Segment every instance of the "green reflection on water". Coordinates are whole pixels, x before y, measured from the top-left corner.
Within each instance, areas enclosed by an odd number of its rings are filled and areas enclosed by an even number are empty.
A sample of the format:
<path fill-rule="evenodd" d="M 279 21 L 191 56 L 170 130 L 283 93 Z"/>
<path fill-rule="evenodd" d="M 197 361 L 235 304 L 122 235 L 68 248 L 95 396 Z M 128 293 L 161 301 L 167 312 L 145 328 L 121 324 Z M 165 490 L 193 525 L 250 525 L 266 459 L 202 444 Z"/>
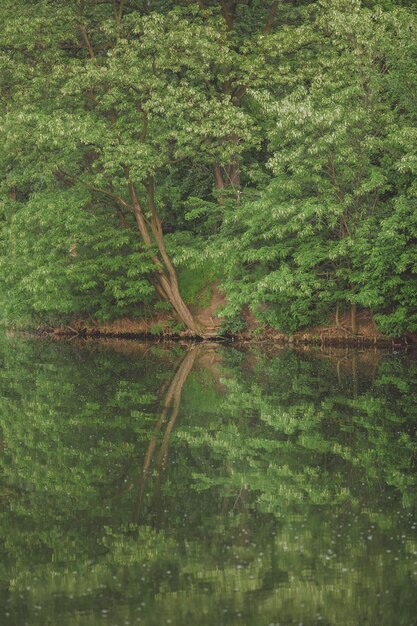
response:
<path fill-rule="evenodd" d="M 0 401 L 1 428 L 0 533 L 0 623 L 17 626 L 74 625 L 276 625 L 399 626 L 416 624 L 417 538 L 416 491 L 417 360 L 413 355 L 279 350 L 271 352 L 212 346 L 165 347 L 130 343 L 74 345 L 12 338 L 1 340 Z"/>

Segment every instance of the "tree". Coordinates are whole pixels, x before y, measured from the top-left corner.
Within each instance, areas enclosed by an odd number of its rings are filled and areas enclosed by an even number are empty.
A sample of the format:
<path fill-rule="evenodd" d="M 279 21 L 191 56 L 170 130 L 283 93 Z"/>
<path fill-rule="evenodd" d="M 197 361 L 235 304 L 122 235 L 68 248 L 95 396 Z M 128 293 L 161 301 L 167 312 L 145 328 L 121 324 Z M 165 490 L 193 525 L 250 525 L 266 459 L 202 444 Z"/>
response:
<path fill-rule="evenodd" d="M 407 2 L 343 0 L 335 2 L 304 0 L 299 3 L 223 0 L 141 2 L 22 0 L 13 8 L 2 6 L 0 34 L 1 180 L 0 277 L 4 291 L 3 314 L 10 321 L 22 316 L 54 321 L 75 315 L 107 318 L 141 312 L 155 303 L 155 293 L 193 335 L 205 335 L 188 307 L 191 302 L 176 269 L 194 284 L 220 280 L 228 298 L 224 313 L 231 331 L 242 325 L 241 312 L 248 305 L 261 322 L 289 332 L 325 321 L 332 312 L 338 325 L 341 311 L 350 309 L 353 335 L 356 331 L 356 307 L 369 307 L 384 330 L 394 336 L 415 328 L 414 313 L 416 297 L 414 237 L 414 128 L 416 119 L 414 71 L 416 22 Z"/>
<path fill-rule="evenodd" d="M 124 217 L 125 210 L 133 214 L 143 246 L 153 264 L 150 279 L 160 297 L 171 304 L 181 322 L 194 334 L 202 333 L 180 294 L 176 272 L 166 247 L 158 200 L 158 184 L 176 164 L 197 159 L 205 163 L 221 159 L 230 160 L 242 150 L 223 138 L 238 135 L 243 143 L 250 136 L 247 116 L 235 108 L 227 94 L 212 93 L 210 81 L 217 79 L 231 52 L 226 30 L 218 19 L 204 21 L 193 6 L 147 13 L 146 9 L 129 11 L 114 3 L 61 3 L 57 6 L 44 3 L 22 3 L 3 31 L 4 65 L 7 69 L 4 94 L 8 96 L 2 133 L 5 140 L 3 156 L 6 172 L 3 182 L 3 191 L 12 196 L 9 202 L 30 202 L 36 189 L 37 196 L 54 191 L 58 197 L 64 188 L 68 199 L 83 186 Z M 12 56 L 17 56 L 18 62 L 12 63 Z"/>
<path fill-rule="evenodd" d="M 269 163 L 275 177 L 260 199 L 243 206 L 241 223 L 230 219 L 225 222 L 223 251 L 230 278 L 223 283 L 230 298 L 224 314 L 234 317 L 244 305 L 249 305 L 261 319 L 283 330 L 292 331 L 324 321 L 331 310 L 336 311 L 336 324 L 339 309 L 351 307 L 352 333 L 356 333 L 356 305 L 368 306 L 377 312 L 385 307 L 397 310 L 395 285 L 403 282 L 404 262 L 396 263 L 395 235 L 392 236 L 393 252 L 386 270 L 381 272 L 381 265 L 386 259 L 386 232 L 392 231 L 393 212 L 407 214 L 407 267 L 412 275 L 397 299 L 409 299 L 411 309 L 417 291 L 414 272 L 412 201 L 412 163 L 411 146 L 406 140 L 417 112 L 409 97 L 415 90 L 412 71 L 416 25 L 414 14 L 402 10 L 387 12 L 362 8 L 358 1 L 322 2 L 314 11 L 311 25 L 303 24 L 294 32 L 276 33 L 273 43 L 289 73 L 275 77 L 276 84 L 285 84 L 284 96 L 277 99 L 277 90 L 255 90 L 253 94 L 271 122 L 270 141 L 274 154 Z M 234 251 L 228 241 L 239 236 L 243 239 L 240 248 Z M 379 291 L 385 283 L 391 294 L 387 303 Z M 387 281 L 389 271 L 396 276 Z"/>

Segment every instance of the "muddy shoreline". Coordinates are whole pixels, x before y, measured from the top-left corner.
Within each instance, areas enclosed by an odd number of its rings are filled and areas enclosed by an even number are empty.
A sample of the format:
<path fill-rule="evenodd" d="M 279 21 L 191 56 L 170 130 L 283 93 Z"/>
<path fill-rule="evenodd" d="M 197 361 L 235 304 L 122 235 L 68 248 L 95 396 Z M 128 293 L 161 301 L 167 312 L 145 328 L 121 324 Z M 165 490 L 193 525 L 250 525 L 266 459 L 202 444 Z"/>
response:
<path fill-rule="evenodd" d="M 250 332 L 228 333 L 203 337 L 195 336 L 186 332 L 176 333 L 167 328 L 158 333 L 143 331 L 113 331 L 87 327 L 77 328 L 68 326 L 64 327 L 46 327 L 14 329 L 18 332 L 28 333 L 33 336 L 46 337 L 57 340 L 74 338 L 99 339 L 142 340 L 156 342 L 196 342 L 254 344 L 261 344 L 295 346 L 327 346 L 331 347 L 350 348 L 372 347 L 376 348 L 403 347 L 417 345 L 417 338 L 411 337 L 391 338 L 378 334 L 359 335 L 354 336 L 348 332 L 334 330 L 319 332 L 317 330 L 287 335 L 268 329 L 262 332 L 256 333 Z"/>
<path fill-rule="evenodd" d="M 218 302 L 206 310 L 195 310 L 200 326 L 208 332 L 203 336 L 196 336 L 189 332 L 179 330 L 175 321 L 168 313 L 138 318 L 120 318 L 109 322 L 89 321 L 80 318 L 58 325 L 39 324 L 28 327 L 18 326 L 7 329 L 12 332 L 27 333 L 37 336 L 48 337 L 56 340 L 67 338 L 139 340 L 157 342 L 171 341 L 176 342 L 203 342 L 280 345 L 289 346 L 323 346 L 345 348 L 380 348 L 403 347 L 417 345 L 417 335 L 407 333 L 401 337 L 392 338 L 381 333 L 374 320 L 372 313 L 368 310 L 359 310 L 357 316 L 357 334 L 352 333 L 350 316 L 347 312 L 338 316 L 330 316 L 326 324 L 287 334 L 270 327 L 262 326 L 254 316 L 247 312 L 243 315 L 244 329 L 236 332 L 228 332 L 222 329 L 223 320 L 215 314 Z"/>

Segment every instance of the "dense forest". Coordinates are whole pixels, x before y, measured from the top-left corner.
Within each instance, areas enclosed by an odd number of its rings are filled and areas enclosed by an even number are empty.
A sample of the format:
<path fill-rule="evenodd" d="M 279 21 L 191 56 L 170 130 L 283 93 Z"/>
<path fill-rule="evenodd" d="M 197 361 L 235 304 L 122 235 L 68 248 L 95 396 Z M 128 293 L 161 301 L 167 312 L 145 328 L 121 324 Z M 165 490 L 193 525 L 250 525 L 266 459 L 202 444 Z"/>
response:
<path fill-rule="evenodd" d="M 207 332 L 195 316 L 195 303 L 210 302 L 213 286 L 223 294 L 221 332 L 237 332 L 250 313 L 260 325 L 289 333 L 350 315 L 352 333 L 356 332 L 355 311 L 368 309 L 382 332 L 394 338 L 417 329 L 417 189 L 414 177 L 417 167 L 417 9 L 413 0 L 72 0 L 5 0 L 0 7 L 0 319 L 9 324 L 55 324 L 78 319 L 100 321 L 143 316 L 147 311 L 170 310 L 177 326 L 199 336 Z"/>

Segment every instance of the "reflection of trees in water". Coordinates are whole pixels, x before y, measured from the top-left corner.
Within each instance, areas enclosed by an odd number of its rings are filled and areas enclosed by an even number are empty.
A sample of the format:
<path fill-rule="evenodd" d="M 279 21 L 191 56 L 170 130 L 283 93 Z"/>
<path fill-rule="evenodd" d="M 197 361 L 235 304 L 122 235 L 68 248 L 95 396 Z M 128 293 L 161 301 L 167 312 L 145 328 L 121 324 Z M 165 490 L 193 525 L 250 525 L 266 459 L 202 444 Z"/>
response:
<path fill-rule="evenodd" d="M 294 480 L 294 490 L 299 485 L 298 497 L 308 495 L 317 502 L 321 500 L 339 502 L 351 480 L 358 482 L 365 480 L 370 484 L 378 478 L 378 492 L 385 486 L 396 484 L 406 498 L 411 496 L 409 486 L 415 483 L 415 445 L 408 435 L 415 431 L 417 388 L 415 375 L 416 363 L 405 356 L 399 359 L 386 359 L 379 362 L 377 374 L 373 379 L 369 378 L 370 353 L 348 355 L 342 371 L 339 356 L 336 363 L 330 359 L 314 359 L 307 355 L 297 355 L 291 351 L 282 351 L 278 358 L 260 358 L 247 369 L 245 353 L 239 363 L 234 354 L 233 375 L 224 380 L 228 386 L 227 398 L 220 410 L 227 404 L 229 413 L 246 417 L 239 424 L 237 431 L 231 420 L 220 432 L 207 433 L 206 429 L 189 429 L 183 436 L 192 443 L 198 438 L 202 444 L 225 450 L 229 458 L 240 458 L 239 450 L 245 449 L 244 464 L 254 457 L 261 466 L 263 457 L 270 479 L 275 466 L 282 473 L 287 466 L 287 486 Z M 393 483 L 396 474 L 401 474 L 403 480 Z M 361 373 L 367 369 L 367 379 Z"/>
<path fill-rule="evenodd" d="M 368 600 L 392 584 L 405 606 L 414 607 L 410 590 L 416 547 L 410 534 L 415 507 L 416 364 L 409 357 L 378 359 L 368 354 L 327 356 L 281 350 L 277 354 L 264 356 L 261 351 L 210 347 L 217 361 L 213 367 L 205 345 L 169 353 L 146 348 L 146 354 L 120 354 L 99 348 L 81 350 L 24 342 L 12 351 L 4 347 L 0 402 L 5 448 L 1 456 L 3 510 L 0 514 L 3 554 L 0 579 L 5 586 L 12 580 L 19 591 L 30 585 L 48 601 L 48 593 L 69 593 L 79 576 L 96 592 L 88 601 L 99 603 L 97 590 L 103 585 L 127 605 L 116 619 L 131 617 L 127 607 L 138 603 L 138 580 L 141 600 L 151 605 L 158 595 L 158 621 L 176 615 L 177 623 L 185 622 L 192 603 L 192 619 L 203 622 L 204 611 L 221 613 L 224 609 L 245 612 L 247 623 L 262 624 L 278 616 L 304 621 L 307 611 L 322 612 L 330 623 L 356 624 L 375 615 L 376 605 Z M 386 599 L 381 601 L 388 620 L 396 614 Z M 350 614 L 342 609 L 344 596 L 351 597 Z M 39 582 L 34 584 L 30 572 L 35 565 Z M 117 585 L 123 576 L 123 590 Z"/>

